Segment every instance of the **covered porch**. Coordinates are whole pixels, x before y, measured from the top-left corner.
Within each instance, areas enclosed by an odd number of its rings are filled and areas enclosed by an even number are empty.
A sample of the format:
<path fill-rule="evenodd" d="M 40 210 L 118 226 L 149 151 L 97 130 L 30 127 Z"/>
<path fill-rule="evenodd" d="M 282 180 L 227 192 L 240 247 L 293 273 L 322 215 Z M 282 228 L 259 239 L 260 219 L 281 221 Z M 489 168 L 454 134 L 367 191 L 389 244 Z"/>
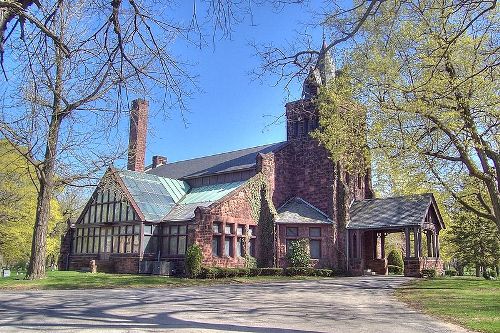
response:
<path fill-rule="evenodd" d="M 350 210 L 351 220 L 347 227 L 346 243 L 347 263 L 348 270 L 355 275 L 361 275 L 367 270 L 383 275 L 388 274 L 388 266 L 386 254 L 386 239 L 389 234 L 399 233 L 404 240 L 404 244 L 401 249 L 404 260 L 404 276 L 420 277 L 423 269 L 436 269 L 439 275 L 443 271 L 439 245 L 439 231 L 445 227 L 432 194 L 419 195 L 382 199 L 375 199 L 359 201 L 353 203 Z"/>

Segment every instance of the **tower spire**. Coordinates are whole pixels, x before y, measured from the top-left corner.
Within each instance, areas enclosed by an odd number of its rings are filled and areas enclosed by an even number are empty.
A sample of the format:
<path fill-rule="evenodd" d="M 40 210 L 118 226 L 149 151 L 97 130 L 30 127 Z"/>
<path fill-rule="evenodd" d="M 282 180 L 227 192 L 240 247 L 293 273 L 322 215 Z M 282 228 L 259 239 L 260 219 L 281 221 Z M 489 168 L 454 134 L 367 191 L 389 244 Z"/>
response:
<path fill-rule="evenodd" d="M 318 94 L 320 86 L 325 86 L 335 78 L 335 73 L 336 71 L 334 62 L 330 52 L 328 49 L 328 45 L 324 36 L 323 37 L 323 41 L 321 49 L 320 49 L 317 61 L 314 67 L 311 68 L 309 73 L 303 84 L 303 88 L 302 97 L 306 99 L 312 98 Z"/>

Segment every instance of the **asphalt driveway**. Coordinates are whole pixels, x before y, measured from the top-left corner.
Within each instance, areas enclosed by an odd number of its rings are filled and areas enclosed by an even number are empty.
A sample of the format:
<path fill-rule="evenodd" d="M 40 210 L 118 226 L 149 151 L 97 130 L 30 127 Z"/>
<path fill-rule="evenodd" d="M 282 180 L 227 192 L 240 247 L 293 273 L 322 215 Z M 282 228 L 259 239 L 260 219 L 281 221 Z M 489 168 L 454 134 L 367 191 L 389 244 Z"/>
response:
<path fill-rule="evenodd" d="M 27 332 L 31 331 L 62 332 L 99 332 L 103 331 L 130 332 L 158 331 L 177 332 L 269 332 L 278 333 L 315 332 L 430 332 L 468 332 L 454 325 L 444 323 L 410 309 L 393 298 L 392 290 L 407 279 L 397 277 L 355 277 L 319 280 L 280 282 L 260 284 L 231 285 L 166 289 L 138 289 L 104 290 L 0 292 L 0 332 Z"/>

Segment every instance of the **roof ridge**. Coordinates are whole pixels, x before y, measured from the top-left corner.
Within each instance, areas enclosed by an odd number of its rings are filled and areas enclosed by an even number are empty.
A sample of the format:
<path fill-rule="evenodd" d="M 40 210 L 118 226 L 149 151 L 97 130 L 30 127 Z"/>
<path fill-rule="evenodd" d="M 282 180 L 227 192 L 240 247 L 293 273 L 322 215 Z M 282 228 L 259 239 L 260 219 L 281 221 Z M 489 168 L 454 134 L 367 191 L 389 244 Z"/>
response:
<path fill-rule="evenodd" d="M 329 220 L 331 220 L 330 219 L 327 214 L 322 211 L 318 208 L 313 205 L 300 197 L 294 197 L 297 199 L 301 201 L 312 209 L 316 211 L 324 216 Z"/>
<path fill-rule="evenodd" d="M 403 195 L 393 196 L 382 198 L 375 198 L 358 200 L 354 200 L 353 203 L 356 202 L 370 201 L 383 200 L 394 199 L 410 197 L 419 196 L 421 197 L 427 195 L 431 195 L 432 197 L 433 193 L 431 192 L 424 192 L 426 193 L 415 194 Z"/>
<path fill-rule="evenodd" d="M 204 158 L 217 156 L 242 151 L 249 149 L 259 148 L 286 143 L 288 141 L 283 141 L 279 142 L 267 144 L 256 146 L 238 149 L 214 154 L 185 159 L 186 160 L 181 160 L 173 162 L 169 162 L 160 166 L 156 167 L 159 168 L 163 166 L 170 165 L 171 165 L 188 161 L 191 161 Z"/>

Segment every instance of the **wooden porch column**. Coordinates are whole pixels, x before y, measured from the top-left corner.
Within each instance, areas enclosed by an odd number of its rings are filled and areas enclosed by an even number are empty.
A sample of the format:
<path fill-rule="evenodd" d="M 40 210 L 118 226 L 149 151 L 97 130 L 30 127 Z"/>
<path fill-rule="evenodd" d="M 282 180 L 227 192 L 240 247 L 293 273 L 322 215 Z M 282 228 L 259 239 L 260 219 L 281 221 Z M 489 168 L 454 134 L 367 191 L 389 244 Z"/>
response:
<path fill-rule="evenodd" d="M 426 231 L 427 249 L 427 256 L 429 257 L 433 257 L 433 247 L 434 249 L 433 240 L 433 235 L 432 235 L 430 230 L 428 230 Z"/>
<path fill-rule="evenodd" d="M 405 236 L 406 254 L 406 258 L 410 258 L 411 257 L 410 242 L 410 235 L 409 228 L 405 228 Z"/>
<path fill-rule="evenodd" d="M 362 239 L 362 231 L 358 230 L 357 231 L 357 250 L 358 258 L 363 258 L 362 253 L 362 245 L 361 247 Z"/>
<path fill-rule="evenodd" d="M 440 257 L 440 248 L 439 237 L 439 233 L 437 232 L 434 233 L 435 239 L 435 257 L 438 258 Z"/>
<path fill-rule="evenodd" d="M 415 227 L 413 231 L 414 231 L 414 254 L 416 258 L 420 257 L 421 255 L 421 231 L 419 227 Z"/>
<path fill-rule="evenodd" d="M 376 231 L 373 231 L 372 234 L 373 252 L 373 259 L 378 259 L 378 236 Z"/>
<path fill-rule="evenodd" d="M 381 259 L 384 259 L 385 257 L 385 234 L 383 231 L 381 234 Z"/>

